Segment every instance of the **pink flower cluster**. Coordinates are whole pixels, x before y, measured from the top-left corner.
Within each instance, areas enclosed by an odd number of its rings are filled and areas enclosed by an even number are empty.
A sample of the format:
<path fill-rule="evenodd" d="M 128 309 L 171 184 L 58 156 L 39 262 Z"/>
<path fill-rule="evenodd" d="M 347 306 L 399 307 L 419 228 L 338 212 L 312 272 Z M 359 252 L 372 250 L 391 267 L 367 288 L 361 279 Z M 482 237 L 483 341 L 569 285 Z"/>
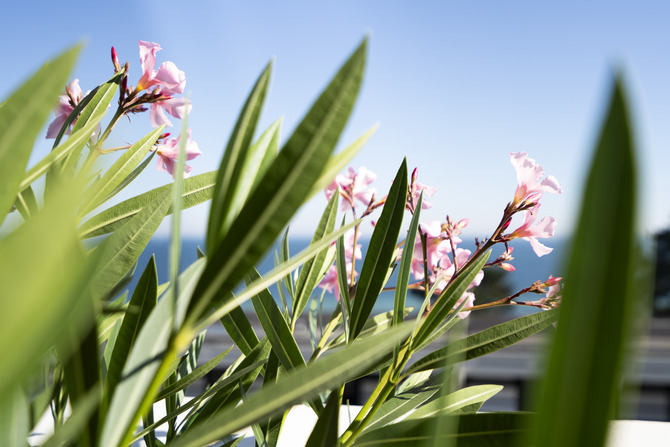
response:
<path fill-rule="evenodd" d="M 560 185 L 554 176 L 544 176 L 544 169 L 532 159 L 528 158 L 526 152 L 510 153 L 511 162 L 516 171 L 518 184 L 511 207 L 511 214 L 520 209 L 523 216 L 523 222 L 521 226 L 504 238 L 508 240 L 519 238 L 529 241 L 535 253 L 540 257 L 549 253 L 554 250 L 543 245 L 537 239 L 553 237 L 557 221 L 552 217 L 545 217 L 536 223 L 537 216 L 540 205 L 539 201 L 545 192 L 556 193 L 562 193 Z"/>
<path fill-rule="evenodd" d="M 468 220 L 464 219 L 454 224 L 448 219 L 444 225 L 437 221 L 433 221 L 427 224 L 420 224 L 420 229 L 416 239 L 412 258 L 411 271 L 414 278 L 419 281 L 424 280 L 426 269 L 428 274 L 428 285 L 436 288 L 435 292 L 438 296 L 448 284 L 456 272 L 467 263 L 472 253 L 469 249 L 456 248 L 462 241 L 458 236 L 463 228 L 467 226 Z M 466 301 L 465 307 L 472 307 L 475 297 L 474 293 L 466 291 L 459 300 L 457 306 Z M 481 270 L 469 286 L 468 290 L 479 285 L 485 273 Z M 423 245 L 421 235 L 424 237 L 426 250 L 425 267 L 424 260 Z M 459 313 L 459 317 L 464 318 L 469 315 L 469 311 Z"/>
<path fill-rule="evenodd" d="M 374 200 L 376 190 L 368 186 L 378 177 L 375 173 L 362 166 L 358 172 L 354 168 L 350 167 L 345 175 L 338 174 L 331 184 L 325 190 L 326 198 L 329 200 L 338 189 L 343 200 L 341 204 L 341 210 L 346 212 L 354 209 L 357 201 L 368 207 Z"/>
<path fill-rule="evenodd" d="M 140 64 L 143 71 L 136 87 L 128 86 L 127 78 L 128 64 L 121 68 L 116 50 L 112 48 L 112 61 L 116 73 L 124 72 L 120 88 L 119 109 L 102 138 L 105 138 L 120 116 L 146 111 L 145 105 L 149 103 L 151 124 L 155 127 L 173 125 L 166 115 L 181 119 L 192 109 L 192 103 L 185 98 L 173 96 L 184 92 L 186 80 L 185 74 L 171 61 L 164 62 L 156 69 L 156 53 L 161 50 L 160 44 L 139 40 Z M 75 79 L 66 88 L 66 95 L 59 96 L 59 103 L 55 110 L 56 117 L 47 130 L 46 138 L 55 138 L 68 117 L 83 98 L 82 90 L 79 85 L 79 80 Z M 169 172 L 174 178 L 174 170 L 177 162 L 179 138 L 167 139 L 168 134 L 162 137 L 163 141 L 157 144 L 155 149 L 159 157 L 157 170 Z M 197 145 L 191 138 L 191 132 L 189 128 L 186 145 L 187 159 L 190 160 L 202 154 Z M 191 173 L 192 167 L 187 165 L 183 175 L 187 176 Z M 93 136 L 93 142 L 97 142 L 97 138 L 100 133 L 99 128 Z M 70 134 L 70 128 L 65 133 Z"/>
<path fill-rule="evenodd" d="M 468 218 L 454 222 L 447 216 L 445 222 L 435 221 L 420 223 L 409 270 L 416 281 L 414 288 L 433 288 L 436 295 L 440 295 L 458 273 L 463 268 L 475 257 L 482 255 L 489 248 L 498 243 L 505 243 L 505 251 L 493 261 L 489 262 L 485 267 L 499 267 L 507 271 L 514 271 L 515 267 L 511 264 L 513 248 L 506 245 L 509 241 L 519 238 L 527 240 L 536 254 L 542 256 L 552 251 L 537 240 L 554 236 L 556 221 L 552 216 L 537 220 L 541 197 L 545 192 L 562 193 L 561 187 L 553 176 L 545 176 L 543 168 L 523 152 L 510 154 L 511 162 L 516 172 L 518 184 L 512 201 L 506 207 L 501 222 L 494 232 L 492 237 L 481 242 L 476 240 L 477 248 L 475 253 L 457 246 L 462 242 L 460 235 L 469 222 Z M 385 199 L 375 202 L 375 190 L 369 186 L 376 179 L 376 175 L 364 167 L 359 170 L 349 168 L 346 174 L 338 175 L 324 191 L 329 200 L 337 190 L 343 199 L 341 209 L 355 214 L 357 202 L 367 206 L 364 216 L 372 209 L 384 203 Z M 412 214 L 416 211 L 419 197 L 423 193 L 422 209 L 427 209 L 433 205 L 425 199 L 436 193 L 436 188 L 425 185 L 417 181 L 417 169 L 412 174 L 407 193 L 406 207 Z M 347 235 L 346 265 L 348 277 L 352 286 L 356 273 L 353 268 L 356 259 L 361 259 L 360 247 L 354 239 L 355 232 L 351 231 Z M 535 284 L 546 296 L 539 307 L 544 308 L 557 302 L 560 290 L 559 279 L 551 277 L 546 282 Z M 329 268 L 319 286 L 332 293 L 339 299 L 339 288 L 336 265 Z M 481 284 L 484 274 L 483 269 L 476 276 L 459 299 L 458 304 L 464 303 L 465 309 L 473 307 L 475 296 L 471 289 Z M 516 214 L 523 216 L 523 223 L 511 233 L 503 234 Z M 515 295 L 499 301 L 504 304 L 514 299 Z M 464 319 L 470 312 L 466 310 L 458 315 Z M 520 293 L 536 290 L 524 289 Z"/>

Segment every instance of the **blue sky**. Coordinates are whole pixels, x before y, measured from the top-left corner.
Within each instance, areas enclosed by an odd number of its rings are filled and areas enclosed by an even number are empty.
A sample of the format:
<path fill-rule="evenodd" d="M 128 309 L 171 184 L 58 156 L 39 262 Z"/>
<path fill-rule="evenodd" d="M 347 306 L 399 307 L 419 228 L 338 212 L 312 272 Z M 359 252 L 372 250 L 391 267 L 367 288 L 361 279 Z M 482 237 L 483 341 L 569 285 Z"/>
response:
<path fill-rule="evenodd" d="M 367 33 L 371 38 L 366 76 L 359 100 L 339 146 L 343 147 L 378 122 L 380 128 L 352 164 L 367 167 L 378 174 L 377 189 L 384 192 L 405 155 L 411 167 L 418 166 L 421 182 L 439 188 L 425 220 L 470 217 L 472 235 L 490 235 L 517 184 L 508 153 L 525 150 L 561 182 L 564 194 L 544 197 L 541 213 L 558 219 L 557 236 L 569 235 L 576 217 L 581 187 L 614 70 L 623 72 L 635 118 L 636 139 L 640 146 L 644 201 L 642 227 L 652 231 L 670 224 L 670 88 L 670 34 L 667 30 L 670 8 L 666 2 L 541 2 L 521 1 L 437 2 L 342 1 L 334 2 L 282 1 L 218 1 L 180 2 L 167 0 L 115 3 L 70 1 L 65 8 L 54 2 L 17 2 L 4 6 L 0 22 L 0 51 L 5 66 L 0 71 L 0 97 L 4 98 L 41 63 L 76 42 L 86 42 L 74 75 L 86 91 L 111 76 L 110 47 L 114 44 L 122 61 L 131 63 L 131 84 L 140 77 L 137 40 L 157 41 L 163 47 L 157 62 L 171 60 L 187 74 L 187 88 L 194 107 L 188 121 L 204 155 L 192 162 L 195 174 L 217 168 L 224 146 L 245 97 L 265 63 L 275 57 L 275 70 L 261 128 L 284 116 L 283 137 L 287 137 L 334 72 Z M 293 234 L 310 234 L 326 201 L 321 195 L 305 207 L 292 225 Z M 148 117 L 139 116 L 119 127 L 110 144 L 129 142 L 150 131 Z M 185 233 L 198 236 L 205 230 L 207 206 L 185 211 Z M 132 194 L 169 182 L 172 178 L 151 168 L 129 189 Z M 38 156 L 47 152 L 49 143 L 39 143 Z"/>

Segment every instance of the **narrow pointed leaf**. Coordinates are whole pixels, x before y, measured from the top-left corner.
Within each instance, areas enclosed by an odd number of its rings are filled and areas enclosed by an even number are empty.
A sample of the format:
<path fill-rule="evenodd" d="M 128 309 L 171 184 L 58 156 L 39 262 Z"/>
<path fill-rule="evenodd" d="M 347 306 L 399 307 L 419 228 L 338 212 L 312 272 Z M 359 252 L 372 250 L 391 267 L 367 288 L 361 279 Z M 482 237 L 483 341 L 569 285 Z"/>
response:
<path fill-rule="evenodd" d="M 181 276 L 182 289 L 177 300 L 176 316 L 172 314 L 173 303 L 165 299 L 160 299 L 143 326 L 131 351 L 123 371 L 122 378 L 112 399 L 100 439 L 102 447 L 121 445 L 130 439 L 137 423 L 154 401 L 154 396 L 169 371 L 171 364 L 176 360 L 175 351 L 168 351 L 173 322 L 181 323 L 194 286 L 204 266 L 204 259 L 195 262 L 184 271 Z"/>
<path fill-rule="evenodd" d="M 389 270 L 391 266 L 401 226 L 407 198 L 407 171 L 406 160 L 404 160 L 394 180 L 388 195 L 381 215 L 375 226 L 361 271 L 353 301 L 350 326 L 352 338 L 356 338 L 361 331 L 374 306 L 375 302 L 383 287 Z"/>
<path fill-rule="evenodd" d="M 217 296 L 228 295 L 250 269 L 256 264 L 272 245 L 291 218 L 306 199 L 314 182 L 318 179 L 328 158 L 332 152 L 351 112 L 361 84 L 365 59 L 366 45 L 365 40 L 336 75 L 329 85 L 317 100 L 279 153 L 258 187 L 251 194 L 223 239 L 209 255 L 208 265 L 195 294 L 195 298 L 189 311 L 190 319 L 199 321 L 211 308 L 212 300 Z"/>
<path fill-rule="evenodd" d="M 453 425 L 458 426 L 458 433 L 441 434 L 435 440 L 432 427 L 444 420 L 439 416 L 428 418 L 407 420 L 388 425 L 363 435 L 355 443 L 355 447 L 367 447 L 397 445 L 422 445 L 426 442 L 455 445 L 459 447 L 520 447 L 519 440 L 527 431 L 527 426 L 532 416 L 524 413 L 484 413 L 460 415 Z M 450 416 L 451 419 L 458 416 Z"/>
<path fill-rule="evenodd" d="M 381 358 L 391 352 L 394 346 L 406 338 L 412 329 L 411 325 L 404 324 L 377 336 L 356 342 L 337 352 L 318 360 L 281 377 L 275 384 L 265 387 L 253 394 L 239 406 L 226 408 L 213 417 L 197 431 L 188 432 L 176 442 L 174 447 L 201 446 L 210 443 L 253 423 L 260 422 L 288 408 L 293 404 L 314 398 L 322 391 L 335 388 L 364 371 Z"/>
<path fill-rule="evenodd" d="M 229 354 L 232 349 L 232 346 L 216 356 L 189 374 L 183 377 L 178 381 L 163 389 L 156 397 L 154 401 L 156 402 L 185 389 L 205 376 L 210 372 Z"/>
<path fill-rule="evenodd" d="M 38 366 L 40 357 L 56 343 L 67 345 L 67 331 L 87 330 L 90 322 L 84 311 L 90 303 L 90 296 L 86 292 L 91 277 L 97 266 L 97 256 L 85 257 L 75 232 L 73 216 L 78 189 L 55 190 L 51 201 L 38 213 L 10 234 L 0 241 L 0 305 L 3 310 L 0 320 L 0 355 L 8 368 L 0 368 L 0 395 L 11 393 L 14 386 L 25 378 L 34 366 Z M 19 341 L 16 334 L 22 334 Z"/>
<path fill-rule="evenodd" d="M 29 187 L 19 192 L 16 200 L 14 205 L 25 220 L 29 219 L 31 215 L 38 211 L 38 205 L 34 193 L 33 188 Z"/>
<path fill-rule="evenodd" d="M 166 191 L 163 195 L 158 197 L 108 238 L 96 249 L 102 252 L 104 257 L 104 263 L 94 281 L 97 296 L 101 296 L 115 285 L 129 270 L 133 266 L 162 221 L 170 204 L 170 191 Z"/>
<path fill-rule="evenodd" d="M 293 305 L 293 315 L 292 320 L 296 320 L 302 313 L 316 285 L 320 278 L 328 253 L 328 249 L 324 249 L 312 260 L 306 262 L 301 269 L 296 284 L 295 301 Z M 325 209 L 312 239 L 312 243 L 322 239 L 324 235 L 333 231 L 337 214 L 337 207 L 339 194 L 333 194 Z"/>
<path fill-rule="evenodd" d="M 162 132 L 164 126 L 155 129 L 139 140 L 123 153 L 107 171 L 102 178 L 93 184 L 90 196 L 86 201 L 83 207 L 84 214 L 100 205 L 124 180 L 141 162 Z"/>
<path fill-rule="evenodd" d="M 158 281 L 156 268 L 155 257 L 152 255 L 133 293 L 118 333 L 109 364 L 106 382 L 106 399 L 110 401 L 120 380 L 129 354 L 133 347 L 141 329 L 152 311 L 156 307 Z"/>
<path fill-rule="evenodd" d="M 493 326 L 482 331 L 453 342 L 446 346 L 437 350 L 417 361 L 407 369 L 406 374 L 444 367 L 448 363 L 470 360 L 496 351 L 516 343 L 547 328 L 558 319 L 558 309 L 551 309 L 522 317 Z"/>
<path fill-rule="evenodd" d="M 89 140 L 93 132 L 103 116 L 100 116 L 89 121 L 86 126 L 71 134 L 66 141 L 56 147 L 47 155 L 39 161 L 27 171 L 19 186 L 19 190 L 23 191 L 30 186 L 33 182 L 51 169 L 54 165 L 59 163 L 66 159 L 72 152 L 76 153 L 80 152 Z"/>
<path fill-rule="evenodd" d="M 173 184 L 168 184 L 152 190 L 122 202 L 101 212 L 83 224 L 79 227 L 80 236 L 85 239 L 110 233 L 115 231 L 138 213 L 147 205 L 171 190 Z M 184 184 L 183 202 L 182 209 L 191 207 L 211 199 L 216 171 L 212 171 L 185 179 Z M 172 214 L 172 205 L 166 214 Z"/>
<path fill-rule="evenodd" d="M 225 328 L 227 333 L 231 338 L 237 347 L 247 356 L 251 351 L 259 342 L 259 340 L 248 318 L 242 309 L 238 306 L 222 317 L 221 322 Z"/>
<path fill-rule="evenodd" d="M 0 109 L 0 180 L 0 224 L 4 219 L 6 214 L 10 209 L 20 191 L 19 185 L 23 177 L 36 138 L 57 101 L 57 97 L 62 91 L 79 52 L 79 45 L 61 54 L 52 61 L 47 63 L 20 87 L 5 101 Z"/>
<path fill-rule="evenodd" d="M 220 242 L 240 208 L 241 203 L 237 196 L 240 184 L 247 174 L 244 169 L 251 155 L 248 149 L 251 143 L 266 95 L 272 69 L 272 61 L 265 68 L 256 82 L 245 103 L 236 123 L 227 145 L 218 171 L 214 195 L 214 200 L 211 208 L 207 233 L 207 249 L 209 253 L 213 252 Z"/>
<path fill-rule="evenodd" d="M 304 447 L 335 447 L 339 446 L 338 434 L 339 416 L 341 401 L 338 392 L 332 392 L 327 402 L 325 409 L 320 415 Z"/>
<path fill-rule="evenodd" d="M 315 182 L 309 195 L 310 198 L 319 193 L 332 182 L 339 173 L 346 168 L 349 163 L 362 148 L 367 141 L 375 132 L 380 125 L 376 124 L 345 149 L 335 154 L 331 155 L 319 179 Z"/>
<path fill-rule="evenodd" d="M 305 361 L 295 340 L 288 324 L 284 318 L 282 313 L 269 290 L 265 289 L 251 299 L 253 305 L 257 316 L 266 335 L 272 346 L 274 352 L 286 370 L 289 371 L 305 364 Z M 256 270 L 253 268 L 249 276 L 249 282 L 257 280 L 261 278 Z"/>
<path fill-rule="evenodd" d="M 567 270 L 565 287 L 563 291 L 558 326 L 549 362 L 538 421 L 536 446 L 603 446 L 606 439 L 608 420 L 615 416 L 614 402 L 620 391 L 624 361 L 624 350 L 627 346 L 629 331 L 636 309 L 641 309 L 646 298 L 641 290 L 635 290 L 634 276 L 639 274 L 639 256 L 635 250 L 636 200 L 636 158 L 627 106 L 621 79 L 616 77 L 584 191 L 580 215 Z"/>
<path fill-rule="evenodd" d="M 90 121 L 94 120 L 99 121 L 107 112 L 109 105 L 114 97 L 120 82 L 124 75 L 119 73 L 90 93 L 94 96 L 89 101 L 77 117 L 79 111 L 77 106 L 67 119 L 77 118 L 73 126 L 72 131 L 75 132 L 84 127 Z M 72 172 L 76 167 L 79 158 L 81 147 L 78 151 L 74 151 L 69 154 L 63 168 L 63 172 Z M 61 128 L 61 133 L 66 127 Z M 50 180 L 48 175 L 47 182 Z"/>
<path fill-rule="evenodd" d="M 411 269 L 412 258 L 413 256 L 416 237 L 419 225 L 419 221 L 423 200 L 423 193 L 422 191 L 416 204 L 414 214 L 411 221 L 404 244 L 401 260 L 398 271 L 394 303 L 394 317 L 393 324 L 400 324 L 404 316 L 403 313 L 405 306 L 407 291 Z"/>
<path fill-rule="evenodd" d="M 435 383 L 409 389 L 394 396 L 382 404 L 371 420 L 365 431 L 371 431 L 382 427 L 389 424 L 411 412 L 430 399 L 440 390 L 440 385 Z"/>
<path fill-rule="evenodd" d="M 438 398 L 422 406 L 408 416 L 407 419 L 418 419 L 447 414 L 454 413 L 465 407 L 476 404 L 480 404 L 484 402 L 501 391 L 504 386 L 498 385 L 477 385 L 460 389 L 447 395 Z"/>
<path fill-rule="evenodd" d="M 234 405 L 241 400 L 244 392 L 245 394 L 261 372 L 264 364 L 259 362 L 267 360 L 271 350 L 271 346 L 267 339 L 263 339 L 259 343 L 252 351 L 249 355 L 244 358 L 241 363 L 237 366 L 236 371 L 245 370 L 253 365 L 259 365 L 245 374 L 235 382 L 230 382 L 229 386 L 222 388 L 204 404 L 194 419 L 193 426 L 198 425 L 201 427 L 211 420 L 215 419 L 217 414 L 224 408 L 229 405 Z M 203 429 L 198 428 L 195 432 Z"/>

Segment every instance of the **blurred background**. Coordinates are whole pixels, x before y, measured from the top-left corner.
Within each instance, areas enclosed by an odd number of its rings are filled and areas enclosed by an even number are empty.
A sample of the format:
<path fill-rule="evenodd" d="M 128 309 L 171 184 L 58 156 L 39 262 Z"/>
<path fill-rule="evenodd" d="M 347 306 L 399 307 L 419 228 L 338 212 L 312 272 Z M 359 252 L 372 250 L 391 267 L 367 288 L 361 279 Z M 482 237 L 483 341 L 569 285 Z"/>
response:
<path fill-rule="evenodd" d="M 577 216 L 581 189 L 614 72 L 625 78 L 641 160 L 642 201 L 640 227 L 647 234 L 662 233 L 670 224 L 670 88 L 670 40 L 667 25 L 670 14 L 670 3 L 654 1 L 472 2 L 393 2 L 378 0 L 325 2 L 155 1 L 87 2 L 76 0 L 65 3 L 44 1 L 5 2 L 0 20 L 0 98 L 4 98 L 46 60 L 76 43 L 84 44 L 73 78 L 78 78 L 85 92 L 111 77 L 110 47 L 114 45 L 122 62 L 130 62 L 130 84 L 140 79 L 138 40 L 158 42 L 162 47 L 156 62 L 172 61 L 187 74 L 186 92 L 194 105 L 188 123 L 204 155 L 191 162 L 195 174 L 216 169 L 236 117 L 253 83 L 267 62 L 274 58 L 274 75 L 260 126 L 261 130 L 283 116 L 282 136 L 287 137 L 332 75 L 365 35 L 371 36 L 365 81 L 353 114 L 339 145 L 344 148 L 377 122 L 381 126 L 353 162 L 354 168 L 365 166 L 379 175 L 374 185 L 383 196 L 404 156 L 411 167 L 418 167 L 420 182 L 439 188 L 423 220 L 470 218 L 463 240 L 490 235 L 516 186 L 516 176 L 509 162 L 509 152 L 525 151 L 561 182 L 563 195 L 545 195 L 540 216 L 554 216 L 558 222 L 555 240 L 545 243 L 557 250 L 542 259 L 527 255 L 527 242 L 517 241 L 518 272 L 504 280 L 511 289 L 561 271 L 561 262 Z M 658 387 L 651 391 L 659 399 L 657 417 L 670 419 L 670 356 L 667 318 L 656 318 L 656 333 L 663 342 L 656 351 Z M 303 208 L 291 225 L 291 235 L 298 239 L 310 238 L 326 200 L 318 195 Z M 109 147 L 131 143 L 150 130 L 148 113 L 122 122 L 109 140 Z M 186 210 L 183 221 L 187 247 L 202 244 L 209 204 Z M 149 168 L 115 202 L 172 181 L 168 174 Z M 667 314 L 670 307 L 670 281 L 658 288 L 656 314 Z M 664 249 L 657 280 L 670 277 L 670 259 Z M 39 141 L 33 162 L 48 153 L 52 141 Z M 166 237 L 169 227 L 165 223 L 157 235 Z M 180 121 L 173 119 L 175 136 L 179 131 Z M 159 239 L 153 251 L 164 249 Z M 194 248 L 186 251 L 195 258 Z"/>

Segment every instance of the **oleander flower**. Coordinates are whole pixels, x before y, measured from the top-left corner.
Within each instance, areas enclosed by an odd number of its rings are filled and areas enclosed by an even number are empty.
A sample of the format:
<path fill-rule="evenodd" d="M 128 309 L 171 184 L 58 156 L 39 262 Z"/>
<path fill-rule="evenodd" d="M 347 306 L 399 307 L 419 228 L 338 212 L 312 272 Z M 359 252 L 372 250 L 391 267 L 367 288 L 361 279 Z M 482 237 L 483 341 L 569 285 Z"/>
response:
<path fill-rule="evenodd" d="M 69 83 L 66 89 L 69 93 L 58 97 L 58 104 L 54 110 L 56 117 L 50 124 L 47 131 L 46 138 L 49 139 L 56 138 L 66 120 L 70 114 L 83 98 L 83 93 L 79 84 L 79 79 L 75 79 Z M 69 135 L 71 130 L 69 127 L 64 134 Z"/>
<path fill-rule="evenodd" d="M 168 172 L 175 178 L 175 174 L 174 172 L 176 167 L 180 149 L 179 147 L 181 136 L 177 138 L 170 138 L 165 140 L 160 144 L 156 146 L 156 151 L 159 158 L 158 159 L 157 170 Z M 186 159 L 191 160 L 202 154 L 196 142 L 191 139 L 191 129 L 188 129 L 187 133 L 186 150 Z M 188 177 L 192 171 L 192 167 L 189 165 L 185 165 L 184 172 L 184 177 Z"/>
<path fill-rule="evenodd" d="M 161 50 L 160 45 L 153 42 L 139 41 L 140 55 L 140 61 L 143 73 L 136 87 L 136 92 L 154 87 L 151 94 L 156 98 L 151 103 L 150 119 L 152 126 L 157 127 L 161 125 L 174 126 L 167 117 L 165 113 L 182 120 L 186 113 L 190 112 L 192 105 L 186 98 L 174 98 L 173 95 L 183 93 L 186 81 L 184 72 L 178 69 L 176 65 L 170 61 L 163 62 L 156 71 L 154 68 L 156 63 L 156 53 Z"/>
<path fill-rule="evenodd" d="M 361 203 L 367 206 L 373 199 L 376 192 L 375 188 L 369 188 L 369 185 L 377 178 L 376 174 L 364 167 L 361 167 L 358 172 L 350 166 L 346 174 L 338 174 L 331 184 L 325 190 L 326 199 L 330 200 L 335 191 L 339 188 L 341 196 L 344 198 L 341 205 L 341 211 L 353 210 L 356 200 Z"/>
<path fill-rule="evenodd" d="M 541 238 L 548 238 L 553 237 L 555 231 L 556 221 L 553 217 L 545 217 L 535 224 L 540 204 L 538 203 L 533 208 L 523 211 L 524 216 L 524 220 L 522 225 L 509 235 L 510 239 L 521 238 L 530 242 L 531 246 L 538 257 L 544 256 L 554 250 L 545 246 L 536 239 Z"/>
<path fill-rule="evenodd" d="M 556 178 L 550 175 L 545 176 L 543 167 L 536 163 L 534 159 L 528 158 L 526 152 L 519 152 L 517 153 L 510 153 L 510 160 L 516 172 L 518 184 L 514 197 L 513 204 L 518 204 L 526 200 L 533 202 L 537 202 L 544 192 L 557 193 L 563 192 Z"/>

